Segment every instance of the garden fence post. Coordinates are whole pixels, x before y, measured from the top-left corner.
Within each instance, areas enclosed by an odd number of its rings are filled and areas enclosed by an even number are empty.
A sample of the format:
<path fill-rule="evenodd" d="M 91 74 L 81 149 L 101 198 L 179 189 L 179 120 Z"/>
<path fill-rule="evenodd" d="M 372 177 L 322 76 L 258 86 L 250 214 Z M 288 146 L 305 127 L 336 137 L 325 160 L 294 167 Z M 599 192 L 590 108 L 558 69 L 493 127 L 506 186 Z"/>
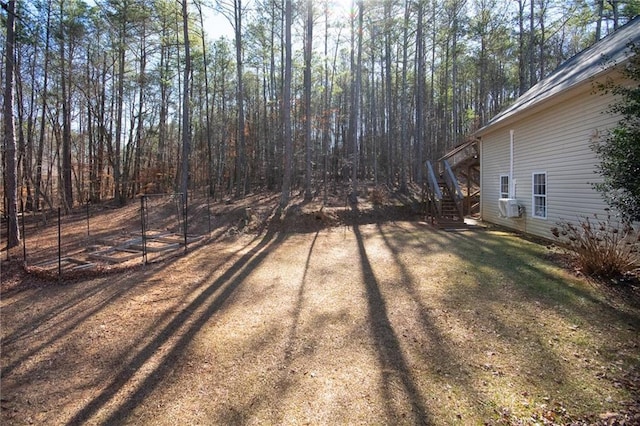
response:
<path fill-rule="evenodd" d="M 211 232 L 211 221 L 210 202 L 210 185 L 207 189 L 207 210 L 208 230 L 209 235 Z"/>
<path fill-rule="evenodd" d="M 23 198 L 22 200 L 21 198 L 20 205 L 21 203 L 22 224 L 22 232 L 23 254 L 23 263 L 25 267 L 27 265 L 26 248 L 26 244 L 25 223 L 24 202 Z"/>
<path fill-rule="evenodd" d="M 3 196 L 4 217 L 6 226 L 7 246 L 8 248 L 8 244 L 9 228 L 9 217 L 7 211 L 7 206 L 6 193 L 4 198 Z M 10 251 L 7 247 L 6 254 L 6 260 L 8 261 L 10 260 L 9 251 Z"/>
<path fill-rule="evenodd" d="M 58 207 L 58 277 L 60 280 L 61 276 L 61 207 Z"/>
<path fill-rule="evenodd" d="M 184 206 L 183 218 L 184 226 L 184 248 L 185 254 L 187 251 L 187 234 L 188 222 L 187 218 L 188 208 L 188 191 L 187 191 L 183 194 Z"/>
<path fill-rule="evenodd" d="M 145 227 L 146 229 L 145 218 L 145 195 L 142 195 L 140 199 L 141 199 L 141 205 L 140 209 L 141 213 L 141 227 L 142 247 L 142 251 L 143 263 L 145 264 L 147 263 L 146 242 L 146 234 Z"/>
<path fill-rule="evenodd" d="M 90 237 L 90 224 L 89 220 L 90 216 L 90 200 L 91 199 L 87 198 L 86 203 L 86 214 L 87 232 L 87 237 Z"/>

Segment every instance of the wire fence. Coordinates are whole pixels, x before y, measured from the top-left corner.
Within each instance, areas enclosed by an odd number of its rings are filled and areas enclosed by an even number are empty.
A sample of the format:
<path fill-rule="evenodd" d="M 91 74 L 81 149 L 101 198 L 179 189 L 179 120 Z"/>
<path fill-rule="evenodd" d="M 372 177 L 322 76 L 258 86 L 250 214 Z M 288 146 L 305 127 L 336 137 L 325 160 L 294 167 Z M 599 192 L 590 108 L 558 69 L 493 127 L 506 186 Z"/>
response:
<path fill-rule="evenodd" d="M 94 204 L 87 202 L 67 215 L 60 209 L 28 214 L 21 203 L 20 223 L 22 238 L 22 256 L 25 267 L 31 270 L 43 271 L 50 275 L 65 276 L 89 270 L 99 271 L 158 259 L 182 249 L 186 252 L 190 243 L 200 239 L 206 231 L 201 228 L 189 232 L 189 220 L 192 215 L 200 222 L 211 220 L 209 206 L 194 209 L 191 216 L 183 193 L 141 195 L 138 209 L 124 209 L 114 208 L 106 204 Z"/>

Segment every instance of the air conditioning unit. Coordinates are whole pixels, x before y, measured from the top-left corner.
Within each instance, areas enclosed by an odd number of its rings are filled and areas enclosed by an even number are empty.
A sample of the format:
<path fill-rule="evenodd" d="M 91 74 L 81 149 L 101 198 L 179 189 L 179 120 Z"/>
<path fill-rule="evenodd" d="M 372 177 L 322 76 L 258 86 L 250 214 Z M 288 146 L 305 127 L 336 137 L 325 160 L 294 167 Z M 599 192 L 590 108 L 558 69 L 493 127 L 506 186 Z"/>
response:
<path fill-rule="evenodd" d="M 499 198 L 499 213 L 501 217 L 512 218 L 521 217 L 522 208 L 518 204 L 517 199 L 507 198 Z"/>

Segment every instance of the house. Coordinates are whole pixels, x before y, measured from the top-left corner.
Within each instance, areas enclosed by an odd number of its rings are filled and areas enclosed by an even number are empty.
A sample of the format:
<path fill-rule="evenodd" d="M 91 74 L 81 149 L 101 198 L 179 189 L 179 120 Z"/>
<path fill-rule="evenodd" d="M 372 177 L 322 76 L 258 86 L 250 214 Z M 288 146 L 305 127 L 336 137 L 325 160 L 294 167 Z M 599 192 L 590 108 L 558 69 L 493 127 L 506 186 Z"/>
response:
<path fill-rule="evenodd" d="M 616 99 L 596 89 L 595 83 L 612 79 L 622 81 L 619 66 L 626 62 L 630 54 L 628 43 L 640 43 L 640 17 L 636 17 L 624 26 L 567 61 L 547 77 L 531 88 L 474 135 L 479 140 L 480 164 L 480 216 L 485 221 L 545 238 L 553 238 L 550 231 L 559 221 L 576 223 L 582 216 L 604 215 L 605 204 L 600 193 L 593 189 L 592 184 L 603 181 L 595 169 L 599 161 L 590 146 L 618 123 L 618 119 L 607 112 Z"/>

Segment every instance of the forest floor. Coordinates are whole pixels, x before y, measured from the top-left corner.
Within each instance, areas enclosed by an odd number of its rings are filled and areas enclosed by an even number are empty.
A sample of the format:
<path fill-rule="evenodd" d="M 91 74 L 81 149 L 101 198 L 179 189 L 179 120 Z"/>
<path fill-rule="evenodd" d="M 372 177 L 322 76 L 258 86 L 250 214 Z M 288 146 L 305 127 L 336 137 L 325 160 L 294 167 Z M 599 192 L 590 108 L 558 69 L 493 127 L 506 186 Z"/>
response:
<path fill-rule="evenodd" d="M 277 211 L 278 195 L 254 195 L 241 200 L 209 204 L 201 198 L 192 202 L 188 247 L 152 256 L 146 265 L 138 255 L 126 261 L 57 274 L 57 270 L 41 266 L 58 256 L 57 220 L 38 216 L 26 218 L 27 268 L 23 268 L 22 247 L 2 255 L 0 424 L 479 424 L 500 425 L 541 424 L 640 424 L 640 299 L 637 287 L 612 289 L 576 274 L 555 247 L 486 226 L 444 230 L 431 226 L 420 216 L 415 199 L 373 190 L 352 209 L 343 198 L 332 198 L 326 205 L 294 199 L 284 213 Z M 119 208 L 97 205 L 62 218 L 60 245 L 66 256 L 141 233 L 140 203 Z M 171 200 L 148 211 L 149 230 L 177 231 L 170 216 Z"/>

